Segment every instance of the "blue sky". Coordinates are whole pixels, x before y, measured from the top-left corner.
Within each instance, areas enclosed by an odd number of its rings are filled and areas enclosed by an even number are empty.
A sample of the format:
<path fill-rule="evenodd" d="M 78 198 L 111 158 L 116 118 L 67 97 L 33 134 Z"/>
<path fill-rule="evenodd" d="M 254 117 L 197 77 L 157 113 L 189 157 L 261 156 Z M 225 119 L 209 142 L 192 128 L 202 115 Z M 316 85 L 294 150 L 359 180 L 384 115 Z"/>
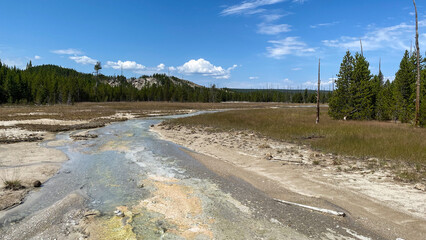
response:
<path fill-rule="evenodd" d="M 101 1 L 73 0 L 28 0 L 10 1 L 2 0 L 0 11 L 0 59 L 5 63 L 23 68 L 30 59 L 34 65 L 55 64 L 85 72 L 92 72 L 95 61 L 101 61 L 103 66 L 102 73 L 108 75 L 121 74 L 121 68 L 127 77 L 137 77 L 144 74 L 167 73 L 205 85 L 215 84 L 221 87 L 248 88 L 313 88 L 317 78 L 318 57 L 322 60 L 321 76 L 324 89 L 328 89 L 332 79 L 338 72 L 340 63 L 347 49 L 355 52 L 360 50 L 359 39 L 363 41 L 364 54 L 369 62 L 372 73 L 377 74 L 380 57 L 382 62 L 382 71 L 387 78 L 393 79 L 405 50 L 414 42 L 414 8 L 411 0 L 361 0 L 353 1 L 331 0 L 163 0 L 105 0 Z M 421 52 L 425 54 L 426 40 L 426 4 L 418 0 Z"/>

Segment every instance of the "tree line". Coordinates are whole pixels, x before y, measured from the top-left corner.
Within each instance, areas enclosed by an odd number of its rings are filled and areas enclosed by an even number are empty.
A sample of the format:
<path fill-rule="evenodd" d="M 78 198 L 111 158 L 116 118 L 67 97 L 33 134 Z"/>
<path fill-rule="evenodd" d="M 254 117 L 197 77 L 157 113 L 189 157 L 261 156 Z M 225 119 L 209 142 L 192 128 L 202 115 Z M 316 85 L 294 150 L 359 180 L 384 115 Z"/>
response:
<path fill-rule="evenodd" d="M 387 80 L 384 83 L 384 78 L 381 71 L 376 75 L 372 75 L 369 69 L 369 63 L 363 55 L 358 53 L 354 56 L 348 51 L 347 51 L 340 66 L 339 74 L 337 76 L 336 85 L 337 89 L 333 93 L 329 102 L 329 115 L 336 119 L 371 120 L 390 121 L 388 120 L 399 121 L 405 123 L 412 123 L 415 117 L 416 83 L 417 56 L 416 52 L 405 51 L 398 70 L 393 81 Z M 420 125 L 426 126 L 426 77 L 425 60 L 420 56 L 421 81 L 420 108 Z"/>
<path fill-rule="evenodd" d="M 53 65 L 32 66 L 30 61 L 25 70 L 7 66 L 0 61 L 0 103 L 21 104 L 33 103 L 38 104 L 71 104 L 78 102 L 136 101 L 165 101 L 188 102 L 212 102 L 235 101 L 268 102 L 289 102 L 300 103 L 315 102 L 316 93 L 301 90 L 288 92 L 276 90 L 262 90 L 240 91 L 224 88 L 217 88 L 214 84 L 210 87 L 193 86 L 175 77 L 170 77 L 164 74 L 155 74 L 151 77 L 156 79 L 157 83 L 145 86 L 138 90 L 131 82 L 123 76 L 106 76 L 97 72 L 96 75 L 81 73 L 75 70 Z M 322 101 L 326 103 L 331 92 L 321 92 Z M 111 81 L 118 84 L 110 84 Z"/>

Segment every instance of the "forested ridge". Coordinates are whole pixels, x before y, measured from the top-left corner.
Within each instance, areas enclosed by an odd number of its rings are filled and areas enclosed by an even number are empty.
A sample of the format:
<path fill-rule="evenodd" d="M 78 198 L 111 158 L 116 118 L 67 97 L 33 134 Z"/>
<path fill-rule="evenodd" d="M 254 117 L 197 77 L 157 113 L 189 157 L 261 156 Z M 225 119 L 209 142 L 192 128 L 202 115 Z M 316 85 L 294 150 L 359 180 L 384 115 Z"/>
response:
<path fill-rule="evenodd" d="M 32 66 L 31 61 L 25 70 L 7 66 L 0 62 L 0 104 L 9 103 L 62 104 L 71 104 L 75 102 L 138 101 L 167 101 L 190 102 L 211 102 L 234 101 L 269 102 L 288 102 L 303 103 L 316 101 L 316 93 L 306 90 L 286 92 L 275 90 L 262 90 L 240 91 L 224 88 L 216 88 L 214 84 L 210 87 L 203 87 L 175 77 L 170 77 L 164 74 L 155 74 L 151 76 L 144 76 L 140 78 L 155 78 L 155 83 L 136 88 L 133 84 L 137 79 L 127 79 L 123 76 L 107 76 L 100 74 L 95 75 L 78 72 L 74 70 L 53 65 Z M 326 103 L 331 92 L 321 92 L 322 102 Z"/>
<path fill-rule="evenodd" d="M 348 50 L 340 66 L 340 70 L 336 82 L 336 88 L 331 97 L 329 103 L 329 112 L 330 116 L 336 119 L 371 120 L 389 121 L 387 120 L 399 121 L 405 123 L 411 123 L 415 116 L 416 84 L 417 54 L 414 52 L 405 51 L 404 55 L 400 63 L 400 67 L 395 76 L 394 81 L 385 80 L 381 71 L 376 75 L 372 75 L 369 69 L 369 63 L 363 55 L 358 53 L 353 56 Z M 425 59 L 420 56 L 420 65 L 421 72 L 420 111 L 420 125 L 426 126 L 426 78 Z"/>

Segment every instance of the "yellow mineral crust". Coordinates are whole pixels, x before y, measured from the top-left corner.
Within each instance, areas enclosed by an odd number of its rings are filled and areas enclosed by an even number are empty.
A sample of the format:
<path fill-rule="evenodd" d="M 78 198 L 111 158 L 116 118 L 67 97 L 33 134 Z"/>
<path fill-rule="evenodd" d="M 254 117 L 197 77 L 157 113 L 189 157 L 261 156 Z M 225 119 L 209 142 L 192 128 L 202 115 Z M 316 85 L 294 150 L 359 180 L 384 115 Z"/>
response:
<path fill-rule="evenodd" d="M 100 218 L 96 218 L 91 221 L 87 228 L 88 232 L 90 232 L 90 239 L 115 240 L 135 240 L 137 239 L 132 227 L 130 224 L 133 219 L 133 212 L 129 211 L 127 207 L 123 206 L 120 206 L 116 209 L 123 212 L 125 217 L 114 216 L 109 219 Z"/>
<path fill-rule="evenodd" d="M 206 221 L 201 216 L 203 212 L 201 200 L 195 196 L 193 188 L 186 186 L 180 185 L 177 179 L 152 176 L 145 181 L 145 185 L 151 185 L 157 189 L 154 191 L 151 198 L 142 201 L 139 206 L 151 212 L 155 212 L 164 215 L 164 219 L 168 222 L 174 224 L 176 228 L 167 230 L 169 232 L 181 236 L 187 239 L 193 239 L 198 236 L 203 235 L 213 239 L 213 235 Z"/>

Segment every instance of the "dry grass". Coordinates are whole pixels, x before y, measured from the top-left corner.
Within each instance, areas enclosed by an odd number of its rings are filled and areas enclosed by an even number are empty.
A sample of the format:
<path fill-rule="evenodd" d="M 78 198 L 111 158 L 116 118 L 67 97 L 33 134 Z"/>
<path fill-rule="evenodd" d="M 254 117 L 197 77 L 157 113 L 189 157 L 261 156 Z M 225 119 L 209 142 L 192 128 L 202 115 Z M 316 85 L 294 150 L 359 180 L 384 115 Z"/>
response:
<path fill-rule="evenodd" d="M 3 185 L 4 188 L 10 190 L 15 190 L 13 191 L 19 190 L 25 188 L 22 184 L 22 180 L 21 182 L 19 175 L 20 177 L 19 170 L 16 168 L 15 168 L 10 171 L 6 171 L 1 175 L 0 176 L 0 180 L 2 181 Z"/>
<path fill-rule="evenodd" d="M 220 109 L 251 108 L 260 108 L 280 106 L 284 106 L 286 104 L 278 103 L 200 103 L 146 102 L 119 102 L 91 103 L 88 102 L 84 103 L 77 103 L 74 105 L 43 105 L 39 106 L 35 105 L 0 105 L 0 121 L 37 119 L 46 118 L 62 120 L 90 120 L 96 118 L 108 116 L 112 115 L 118 112 L 128 112 L 140 116 L 146 116 L 147 113 L 154 111 L 160 111 L 166 113 L 181 110 L 188 110 L 193 109 L 197 110 Z"/>
<path fill-rule="evenodd" d="M 415 128 L 408 125 L 371 121 L 341 121 L 333 120 L 328 117 L 326 108 L 322 108 L 321 120 L 320 124 L 315 125 L 315 108 L 282 108 L 280 109 L 241 110 L 202 115 L 187 118 L 171 120 L 173 124 L 180 124 L 190 126 L 206 126 L 221 130 L 252 130 L 265 136 L 280 140 L 304 144 L 326 152 L 364 158 L 375 157 L 399 163 L 408 163 L 415 166 L 419 171 L 424 172 L 426 163 L 426 129 Z"/>
<path fill-rule="evenodd" d="M 75 124 L 61 125 L 35 124 L 22 123 L 15 126 L 1 127 L 0 128 L 12 128 L 17 127 L 32 131 L 40 131 L 57 132 L 101 127 L 111 122 L 126 120 L 127 118 L 118 116 L 128 113 L 136 117 L 145 117 L 155 115 L 170 115 L 186 113 L 190 110 L 240 109 L 267 108 L 273 107 L 286 106 L 286 104 L 280 103 L 203 103 L 143 102 L 117 102 L 95 103 L 88 102 L 84 103 L 78 103 L 74 105 L 18 105 L 0 105 L 0 121 L 23 120 L 49 119 L 62 120 L 77 120 L 85 122 Z M 43 139 L 39 137 L 10 138 L 0 136 L 0 143 L 10 143 L 26 141 L 37 141 Z M 117 117 L 113 115 L 120 113 Z"/>
<path fill-rule="evenodd" d="M 10 190 L 19 190 L 25 187 L 23 186 L 21 181 L 19 180 L 5 180 L 3 183 L 5 187 L 3 188 Z"/>

